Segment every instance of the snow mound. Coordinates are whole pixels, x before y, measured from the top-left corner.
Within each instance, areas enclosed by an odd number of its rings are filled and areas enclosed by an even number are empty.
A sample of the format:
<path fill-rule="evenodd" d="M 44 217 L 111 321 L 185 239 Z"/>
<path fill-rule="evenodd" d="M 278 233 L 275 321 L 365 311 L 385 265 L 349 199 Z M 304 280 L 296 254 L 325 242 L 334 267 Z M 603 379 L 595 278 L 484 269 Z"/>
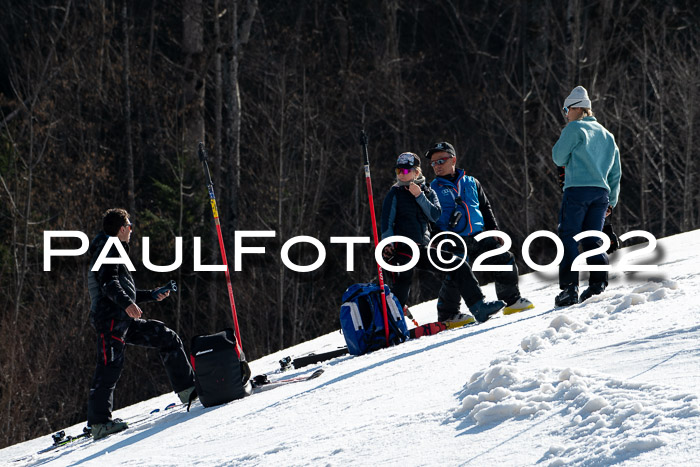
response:
<path fill-rule="evenodd" d="M 551 466 L 576 465 L 606 465 L 624 461 L 666 445 L 672 437 L 700 422 L 700 408 L 697 395 L 677 392 L 661 385 L 624 381 L 611 376 L 569 367 L 561 369 L 542 365 L 549 359 L 542 357 L 569 353 L 570 349 L 590 340 L 586 336 L 589 332 L 610 334 L 624 330 L 616 323 L 639 306 L 673 296 L 680 288 L 675 281 L 646 282 L 629 291 L 609 290 L 583 303 L 569 308 L 552 319 L 547 327 L 522 339 L 519 350 L 492 361 L 491 366 L 473 374 L 458 395 L 459 405 L 447 420 L 461 421 L 460 428 L 470 432 L 480 429 L 489 429 L 526 420 L 547 425 L 546 436 L 550 444 L 538 461 Z M 614 356 L 615 350 L 607 347 L 608 356 Z M 582 352 L 581 361 L 587 360 L 586 352 Z"/>
<path fill-rule="evenodd" d="M 553 443 L 540 460 L 554 466 L 575 464 L 604 465 L 619 462 L 666 444 L 670 437 L 700 422 L 700 407 L 697 396 L 690 394 L 679 394 L 660 386 L 637 383 L 627 383 L 604 376 L 588 374 L 569 368 L 561 370 L 541 369 L 533 374 L 523 375 L 515 367 L 500 365 L 474 374 L 457 397 L 462 403 L 451 415 L 451 419 L 467 419 L 463 427 L 495 425 L 527 419 L 546 421 L 553 427 L 546 433 Z"/>

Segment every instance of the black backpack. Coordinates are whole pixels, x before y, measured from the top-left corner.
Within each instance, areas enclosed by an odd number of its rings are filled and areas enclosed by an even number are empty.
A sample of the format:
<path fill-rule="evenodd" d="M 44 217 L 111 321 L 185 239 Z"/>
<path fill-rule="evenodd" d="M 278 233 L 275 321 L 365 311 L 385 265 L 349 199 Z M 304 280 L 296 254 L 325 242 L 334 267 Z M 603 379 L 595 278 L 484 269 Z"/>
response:
<path fill-rule="evenodd" d="M 252 386 L 250 381 L 251 371 L 244 357 L 239 359 L 236 349 L 236 340 L 234 332 L 230 327 L 216 334 L 206 335 L 199 335 L 192 338 L 190 359 L 195 373 L 195 385 L 198 397 L 204 407 L 209 407 L 240 399 L 251 394 Z"/>

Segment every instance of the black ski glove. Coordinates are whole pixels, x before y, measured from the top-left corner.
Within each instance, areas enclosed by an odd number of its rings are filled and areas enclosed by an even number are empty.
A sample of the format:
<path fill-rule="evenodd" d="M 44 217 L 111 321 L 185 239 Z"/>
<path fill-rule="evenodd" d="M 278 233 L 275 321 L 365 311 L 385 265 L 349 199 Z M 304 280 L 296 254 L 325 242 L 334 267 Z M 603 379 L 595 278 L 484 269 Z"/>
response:
<path fill-rule="evenodd" d="M 605 224 L 603 227 L 603 232 L 609 237 L 610 241 L 610 246 L 607 252 L 608 256 L 614 252 L 619 249 L 619 240 L 614 232 L 611 224 Z"/>

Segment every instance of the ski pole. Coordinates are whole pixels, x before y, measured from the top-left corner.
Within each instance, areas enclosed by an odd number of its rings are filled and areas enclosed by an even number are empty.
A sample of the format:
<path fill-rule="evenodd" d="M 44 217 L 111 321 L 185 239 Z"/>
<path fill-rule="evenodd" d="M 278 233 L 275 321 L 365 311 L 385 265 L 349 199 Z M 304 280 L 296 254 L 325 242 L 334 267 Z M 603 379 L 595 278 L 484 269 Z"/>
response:
<path fill-rule="evenodd" d="M 363 129 L 360 134 L 360 143 L 363 149 L 364 161 L 365 159 L 364 168 L 365 176 L 369 200 L 369 204 L 371 215 L 374 242 L 375 250 L 378 244 L 378 236 L 371 182 L 369 159 L 367 145 L 368 147 L 368 139 L 366 134 Z M 389 328 L 387 311 L 386 296 L 384 285 L 383 272 L 381 266 L 377 262 L 378 278 L 381 293 L 381 297 L 385 334 L 387 348 L 390 344 L 389 337 Z"/>
<path fill-rule="evenodd" d="M 411 320 L 416 327 L 420 327 L 418 323 L 414 318 L 409 309 L 407 305 L 403 305 L 403 315 L 407 318 Z M 395 255 L 388 256 L 390 257 L 384 256 L 385 261 L 389 262 L 395 258 Z"/>
<path fill-rule="evenodd" d="M 412 321 L 415 326 L 415 327 L 419 327 L 419 325 L 417 321 L 415 319 L 410 311 L 407 306 L 404 306 L 403 310 L 404 316 L 408 318 Z"/>
<path fill-rule="evenodd" d="M 239 359 L 241 358 L 243 353 L 238 321 L 232 287 L 224 244 L 221 230 L 213 184 L 208 166 L 208 156 L 202 141 L 198 146 L 198 152 L 201 163 L 202 162 L 205 175 L 214 219 L 223 263 L 225 267 L 225 277 L 227 282 L 228 292 L 235 332 L 237 346 L 236 349 Z"/>

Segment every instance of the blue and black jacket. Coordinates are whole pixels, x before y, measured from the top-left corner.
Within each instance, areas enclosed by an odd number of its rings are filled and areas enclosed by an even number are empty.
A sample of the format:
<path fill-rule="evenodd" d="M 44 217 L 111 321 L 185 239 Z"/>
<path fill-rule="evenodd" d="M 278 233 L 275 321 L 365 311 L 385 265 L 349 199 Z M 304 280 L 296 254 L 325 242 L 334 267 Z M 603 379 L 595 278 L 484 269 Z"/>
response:
<path fill-rule="evenodd" d="M 422 191 L 421 195 L 414 197 L 406 186 L 393 185 L 384 200 L 382 208 L 381 227 L 381 239 L 394 235 L 399 235 L 407 237 L 420 245 L 427 245 L 430 240 L 430 223 L 437 221 L 441 214 L 441 207 L 434 190 L 424 183 L 419 184 Z"/>
<path fill-rule="evenodd" d="M 461 169 L 457 169 L 453 178 L 437 177 L 431 182 L 431 187 L 438 197 L 442 212 L 436 223 L 439 229 L 443 231 L 451 231 L 465 237 L 475 235 L 483 231 L 498 230 L 498 226 L 489 201 L 481 185 L 477 179 L 468 175 Z M 455 210 L 461 211 L 462 217 L 453 229 L 449 227 L 449 220 Z"/>

